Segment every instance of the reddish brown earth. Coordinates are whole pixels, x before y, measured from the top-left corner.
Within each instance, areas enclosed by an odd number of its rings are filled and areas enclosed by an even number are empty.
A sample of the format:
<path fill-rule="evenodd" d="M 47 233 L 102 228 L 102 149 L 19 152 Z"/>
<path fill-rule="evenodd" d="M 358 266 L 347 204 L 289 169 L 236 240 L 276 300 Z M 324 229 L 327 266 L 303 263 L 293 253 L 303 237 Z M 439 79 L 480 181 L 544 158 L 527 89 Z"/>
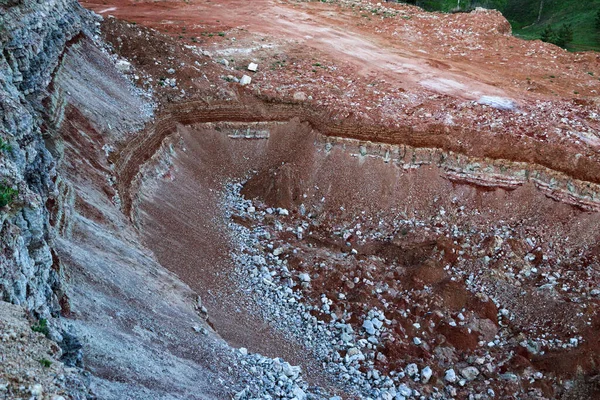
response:
<path fill-rule="evenodd" d="M 169 78 L 167 70 L 186 60 L 177 49 L 184 45 L 194 45 L 213 54 L 215 62 L 224 57 L 232 61 L 229 69 L 220 69 L 211 60 L 201 59 L 202 71 L 190 61 L 176 69 L 184 95 L 175 90 L 168 91 L 167 99 L 182 101 L 198 99 L 211 105 L 243 99 L 247 109 L 256 99 L 245 97 L 249 92 L 267 101 L 302 104 L 287 114 L 301 113 L 327 134 L 428 147 L 438 147 L 479 156 L 537 163 L 585 180 L 598 182 L 598 159 L 595 149 L 598 144 L 597 92 L 599 88 L 599 60 L 594 53 L 570 54 L 557 47 L 539 42 L 526 42 L 509 36 L 507 22 L 497 13 L 447 15 L 422 13 L 413 7 L 394 5 L 395 17 L 364 18 L 356 8 L 318 3 L 258 2 L 165 2 L 148 4 L 137 2 L 115 2 L 98 5 L 83 3 L 98 11 L 116 6 L 110 13 L 119 17 L 163 29 L 174 37 L 171 45 L 159 45 L 157 54 L 144 42 L 137 60 L 158 77 Z M 514 99 L 520 110 L 512 114 L 470 103 L 484 94 Z M 222 76 L 231 75 L 240 77 L 251 59 L 261 64 L 248 91 L 222 81 Z M 125 54 L 134 54 L 137 42 L 123 39 L 115 45 Z M 313 23 L 312 35 L 300 31 L 303 25 Z M 171 58 L 157 65 L 153 58 L 165 56 L 168 51 Z M 284 29 L 293 20 L 297 29 Z M 346 50 L 338 46 L 349 41 Z M 189 21 L 193 14 L 199 21 Z M 334 35 L 348 36 L 341 40 Z"/>
<path fill-rule="evenodd" d="M 483 357 L 486 371 L 469 389 L 493 388 L 499 398 L 597 398 L 599 300 L 592 292 L 600 286 L 600 267 L 597 250 L 599 223 L 596 205 L 600 180 L 598 92 L 600 85 L 600 59 L 596 53 L 570 53 L 540 41 L 527 42 L 511 37 L 508 22 L 495 11 L 448 15 L 423 13 L 419 8 L 388 3 L 341 1 L 332 2 L 262 1 L 120 1 L 82 2 L 105 17 L 103 33 L 116 52 L 132 62 L 139 87 L 154 89 L 159 105 L 156 121 L 141 134 L 118 143 L 110 156 L 124 212 L 133 220 L 160 262 L 204 296 L 214 328 L 230 343 L 272 356 L 281 355 L 306 367 L 314 380 L 328 386 L 316 367 L 319 358 L 305 357 L 304 348 L 251 313 L 251 301 L 240 296 L 229 275 L 234 269 L 228 252 L 232 249 L 219 198 L 225 181 L 251 176 L 242 193 L 264 212 L 268 206 L 289 208 L 289 217 L 237 215 L 235 221 L 251 228 L 269 229 L 273 242 L 287 249 L 284 256 L 293 275 L 310 273 L 311 285 L 298 285 L 309 305 L 319 306 L 322 293 L 334 300 L 330 308 L 350 313 L 349 322 L 359 331 L 365 314 L 374 307 L 384 309 L 393 326 L 378 348 L 377 368 L 384 372 L 404 367 L 410 362 L 432 366 L 436 377 L 425 391 L 443 387 L 443 371 L 453 365 L 464 367 Z M 228 131 L 205 123 L 285 121 L 270 130 L 269 140 L 229 139 Z M 442 160 L 455 157 L 481 172 L 482 181 L 467 174 L 457 179 Z M 486 168 L 497 162 L 504 173 L 512 168 L 523 172 L 525 182 L 506 184 Z M 513 101 L 513 111 L 476 104 L 483 96 L 494 96 Z M 585 190 L 542 189 L 553 178 Z M 250 74 L 253 82 L 245 88 L 231 80 Z M 520 344 L 526 339 L 543 342 L 536 351 Z M 383 163 L 387 148 L 403 155 Z M 308 226 L 302 239 L 292 233 L 302 223 Z M 259 63 L 258 73 L 245 71 L 250 60 Z M 505 373 L 518 374 L 523 380 L 515 385 Z M 458 398 L 467 398 L 468 393 L 459 388 Z M 411 342 L 417 334 L 426 345 Z M 175 77 L 176 89 L 164 81 Z M 576 346 L 561 346 L 578 337 Z M 313 213 L 310 217 L 300 212 L 301 206 Z M 502 344 L 488 347 L 497 338 Z M 226 58 L 229 68 L 218 62 Z"/>

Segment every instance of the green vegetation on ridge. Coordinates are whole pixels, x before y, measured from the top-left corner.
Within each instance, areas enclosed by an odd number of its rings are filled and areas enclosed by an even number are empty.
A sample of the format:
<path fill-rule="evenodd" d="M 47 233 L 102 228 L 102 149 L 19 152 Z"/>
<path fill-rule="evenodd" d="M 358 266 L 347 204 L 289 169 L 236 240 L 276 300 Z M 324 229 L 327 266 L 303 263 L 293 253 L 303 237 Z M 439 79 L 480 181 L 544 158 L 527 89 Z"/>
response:
<path fill-rule="evenodd" d="M 554 43 L 573 51 L 595 50 L 600 52 L 600 0 L 457 0 L 407 0 L 403 2 L 420 6 L 429 11 L 436 11 L 449 12 L 462 10 L 467 11 L 477 7 L 493 8 L 502 12 L 512 25 L 515 36 L 527 39 L 541 39 L 545 31 L 544 38 Z M 572 31 L 572 41 L 566 41 L 558 37 L 560 30 L 569 40 L 569 27 Z"/>

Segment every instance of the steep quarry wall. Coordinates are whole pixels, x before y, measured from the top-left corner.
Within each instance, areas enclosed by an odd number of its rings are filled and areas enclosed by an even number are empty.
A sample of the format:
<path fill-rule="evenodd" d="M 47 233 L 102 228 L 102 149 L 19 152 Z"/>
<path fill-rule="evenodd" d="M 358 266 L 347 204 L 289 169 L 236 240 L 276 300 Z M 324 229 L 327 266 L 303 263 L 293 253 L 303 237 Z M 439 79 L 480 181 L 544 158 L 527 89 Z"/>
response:
<path fill-rule="evenodd" d="M 115 69 L 115 62 L 94 38 L 97 19 L 75 1 L 16 1 L 0 3 L 0 193 L 7 202 L 0 209 L 0 299 L 19 306 L 2 305 L 0 322 L 0 352 L 3 361 L 0 370 L 0 397 L 13 398 L 123 398 L 123 392 L 130 398 L 223 398 L 244 382 L 244 372 L 236 369 L 237 361 L 226 344 L 208 327 L 199 297 L 177 278 L 159 265 L 121 213 L 106 157 L 107 150 L 144 126 L 151 119 L 153 107 L 150 101 Z M 66 368 L 83 365 L 92 375 L 78 368 Z M 207 368 L 208 360 L 221 360 Z"/>
<path fill-rule="evenodd" d="M 0 296 L 3 300 L 22 305 L 40 316 L 56 315 L 61 309 L 61 300 L 64 293 L 62 272 L 51 247 L 54 233 L 49 226 L 50 213 L 47 205 L 55 200 L 57 193 L 56 161 L 47 149 L 46 142 L 54 140 L 53 135 L 55 127 L 62 117 L 61 103 L 50 98 L 52 76 L 67 43 L 85 30 L 89 31 L 93 20 L 90 13 L 82 8 L 76 0 L 58 0 L 54 1 L 4 1 L 0 5 L 0 136 L 3 146 L 0 156 L 0 189 L 6 200 L 0 211 L 1 230 L 0 239 Z"/>
<path fill-rule="evenodd" d="M 114 67 L 117 59 L 96 36 L 95 18 L 75 1 L 48 1 L 0 2 L 1 51 L 0 58 L 0 199 L 5 202 L 0 209 L 0 299 L 17 306 L 0 303 L 0 357 L 0 397 L 15 398 L 123 399 L 203 399 L 228 398 L 246 387 L 260 388 L 261 373 L 281 368 L 280 361 L 232 350 L 210 326 L 202 299 L 175 275 L 162 267 L 142 242 L 137 231 L 122 212 L 119 192 L 115 190 L 114 167 L 107 158 L 114 149 L 140 139 L 145 125 L 151 125 L 154 106 L 151 96 L 137 88 Z M 289 385 L 304 384 L 298 370 Z"/>

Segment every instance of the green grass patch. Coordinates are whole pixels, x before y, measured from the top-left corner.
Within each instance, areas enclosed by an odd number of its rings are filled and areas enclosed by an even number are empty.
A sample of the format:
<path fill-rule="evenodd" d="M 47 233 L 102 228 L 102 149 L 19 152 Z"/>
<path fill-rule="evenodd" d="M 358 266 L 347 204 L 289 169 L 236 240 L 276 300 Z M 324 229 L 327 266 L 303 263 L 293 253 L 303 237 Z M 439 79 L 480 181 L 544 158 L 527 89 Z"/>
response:
<path fill-rule="evenodd" d="M 568 24 L 572 27 L 573 33 L 573 41 L 565 46 L 569 51 L 584 51 L 591 50 L 600 51 L 600 30 L 597 29 L 596 24 L 597 9 L 600 9 L 600 1 L 591 1 L 588 3 L 595 3 L 595 7 L 590 4 L 575 4 L 570 1 L 565 1 L 564 7 L 560 8 L 557 7 L 548 11 L 539 23 L 535 22 L 529 23 L 512 20 L 513 34 L 518 37 L 525 39 L 540 39 L 545 29 L 549 27 L 556 31 L 560 30 L 562 24 Z"/>
<path fill-rule="evenodd" d="M 435 11 L 448 12 L 457 11 L 459 3 L 461 11 L 467 11 L 477 6 L 496 9 L 502 12 L 512 25 L 514 35 L 521 38 L 531 40 L 540 39 L 544 30 L 549 28 L 558 32 L 563 25 L 571 25 L 573 32 L 573 40 L 563 47 L 571 51 L 584 51 L 591 50 L 600 51 L 600 0 L 543 0 L 543 6 L 540 13 L 541 0 L 459 0 L 414 0 L 405 2 L 415 4 L 429 11 Z"/>

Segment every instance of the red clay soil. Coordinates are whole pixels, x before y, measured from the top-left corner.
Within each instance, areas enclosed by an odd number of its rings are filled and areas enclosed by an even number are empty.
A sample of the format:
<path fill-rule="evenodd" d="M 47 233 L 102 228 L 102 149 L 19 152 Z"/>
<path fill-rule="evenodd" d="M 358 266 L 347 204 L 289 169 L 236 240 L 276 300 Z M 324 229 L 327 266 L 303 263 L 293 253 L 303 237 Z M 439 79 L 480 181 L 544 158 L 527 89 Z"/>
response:
<path fill-rule="evenodd" d="M 170 34 L 171 38 L 161 37 L 156 32 L 108 19 L 105 25 L 106 38 L 118 52 L 130 58 L 140 74 L 139 84 L 156 90 L 167 118 L 183 124 L 218 119 L 224 105 L 223 118 L 242 120 L 288 119 L 295 115 L 310 122 L 324 134 L 423 147 L 434 147 L 469 155 L 539 164 L 585 181 L 600 182 L 600 158 L 598 154 L 600 118 L 597 112 L 599 62 L 595 53 L 570 54 L 553 45 L 516 39 L 509 35 L 507 21 L 496 11 L 451 15 L 425 13 L 414 7 L 395 5 L 383 14 L 381 8 L 365 2 L 356 5 L 288 2 L 191 2 L 123 2 L 83 3 L 97 11 L 116 8 L 104 13 L 158 28 Z M 512 99 L 517 109 L 511 112 L 473 103 L 483 95 Z M 244 89 L 230 79 L 240 78 L 244 74 L 252 75 L 253 83 Z M 259 72 L 250 74 L 245 68 L 251 60 L 259 62 Z M 178 79 L 176 88 L 162 87 L 161 82 L 172 77 Z M 225 67 L 216 62 L 226 58 L 231 66 Z"/>
<path fill-rule="evenodd" d="M 597 336 L 599 300 L 585 293 L 600 283 L 594 246 L 597 241 L 598 214 L 583 212 L 550 200 L 531 187 L 523 187 L 514 191 L 482 190 L 445 181 L 435 168 L 422 167 L 412 172 L 403 172 L 378 160 L 360 161 L 347 155 L 349 151 L 337 150 L 326 156 L 321 153 L 288 158 L 284 165 L 261 170 L 246 184 L 243 193 L 263 207 L 287 207 L 291 217 L 271 217 L 253 223 L 268 230 L 276 247 L 283 247 L 292 275 L 308 273 L 313 279 L 301 289 L 316 310 L 320 309 L 323 294 L 333 301 L 330 307 L 340 316 L 344 310 L 352 315 L 350 322 L 360 329 L 363 316 L 374 307 L 384 311 L 393 328 L 378 350 L 386 356 L 375 364 L 380 371 L 395 370 L 412 361 L 424 366 L 440 362 L 440 355 L 449 357 L 450 365 L 481 357 L 493 360 L 485 374 L 497 382 L 490 384 L 500 398 L 509 398 L 516 388 L 500 376 L 506 372 L 527 376 L 538 370 L 555 378 L 529 381 L 522 393 L 538 391 L 548 398 L 559 398 L 563 389 L 555 384 L 562 379 L 595 376 L 600 358 L 600 343 Z M 548 344 L 537 350 L 524 348 L 523 339 L 548 338 Z M 545 272 L 556 275 L 562 292 L 549 292 Z M 593 383 L 586 384 L 588 395 L 598 392 Z M 298 226 L 304 226 L 304 238 L 294 235 Z M 300 215 L 300 204 L 314 216 Z M 571 348 L 571 338 L 579 338 L 579 347 Z M 505 344 L 488 346 L 499 337 Z M 411 342 L 417 335 L 426 345 Z M 504 308 L 510 310 L 510 318 L 503 316 Z M 326 314 L 316 311 L 315 316 L 327 318 Z M 436 376 L 444 375 L 441 365 Z M 284 225 L 277 229 L 275 219 Z M 549 344 L 554 340 L 560 341 L 558 346 Z M 466 392 L 457 398 L 467 398 Z"/>
<path fill-rule="evenodd" d="M 592 248 L 599 239 L 599 213 L 587 213 L 550 199 L 530 185 L 512 191 L 479 189 L 447 181 L 437 168 L 425 166 L 409 172 L 377 159 L 359 160 L 351 145 L 326 152 L 307 125 L 294 122 L 271 127 L 270 140 L 229 139 L 227 128 L 208 126 L 180 127 L 168 142 L 174 144 L 173 164 L 153 192 L 140 195 L 138 227 L 161 262 L 202 293 L 217 330 L 233 344 L 271 355 L 284 355 L 320 378 L 310 356 L 253 319 L 249 303 L 235 286 L 235 267 L 227 256 L 231 250 L 219 200 L 223 182 L 255 171 L 242 192 L 262 211 L 269 207 L 286 207 L 290 216 L 267 215 L 263 221 L 237 215 L 233 221 L 248 227 L 266 229 L 271 235 L 259 247 L 281 247 L 293 280 L 303 272 L 311 276 L 310 285 L 298 285 L 314 316 L 327 320 L 328 315 L 319 311 L 324 293 L 332 301 L 331 308 L 337 315 L 350 314 L 348 321 L 360 333 L 364 315 L 374 308 L 384 310 L 392 325 L 378 347 L 377 370 L 384 372 L 401 369 L 411 362 L 432 367 L 437 377 L 425 391 L 442 387 L 444 370 L 456 365 L 463 367 L 481 358 L 481 370 L 494 383 L 473 382 L 479 392 L 490 386 L 501 399 L 531 391 L 530 399 L 559 398 L 564 391 L 560 382 L 581 375 L 581 379 L 594 377 L 600 356 L 597 334 L 599 301 L 588 293 L 600 283 L 597 255 Z M 504 374 L 519 374 L 526 383 L 538 370 L 545 374 L 520 387 L 504 378 Z M 528 339 L 540 344 L 536 351 L 521 344 Z M 580 382 L 586 392 L 594 393 L 594 383 Z M 304 237 L 296 236 L 297 226 L 305 226 Z M 577 338 L 582 344 L 572 349 L 570 339 Z M 457 398 L 466 398 L 470 389 L 464 388 Z M 421 345 L 413 344 L 413 337 L 420 337 Z M 510 309 L 510 318 L 500 311 Z M 556 289 L 545 287 L 555 281 Z"/>
<path fill-rule="evenodd" d="M 399 4 L 385 4 L 385 9 L 372 2 L 309 2 L 262 0 L 193 1 L 82 1 L 83 5 L 105 16 L 112 15 L 118 18 L 158 29 L 187 44 L 198 45 L 207 50 L 229 47 L 242 48 L 250 42 L 256 46 L 275 43 L 280 52 L 287 47 L 305 47 L 303 57 L 312 60 L 322 54 L 333 61 L 338 68 L 351 68 L 354 74 L 370 78 L 373 82 L 385 80 L 387 88 L 401 87 L 408 90 L 414 87 L 424 87 L 443 94 L 472 99 L 485 95 L 507 95 L 518 102 L 560 97 L 581 98 L 598 95 L 598 74 L 599 62 L 599 57 L 594 53 L 571 54 L 555 46 L 536 41 L 528 42 L 510 36 L 511 27 L 500 13 L 492 11 L 467 14 L 424 13 L 417 7 Z M 324 62 L 320 67 L 328 67 Z"/>

